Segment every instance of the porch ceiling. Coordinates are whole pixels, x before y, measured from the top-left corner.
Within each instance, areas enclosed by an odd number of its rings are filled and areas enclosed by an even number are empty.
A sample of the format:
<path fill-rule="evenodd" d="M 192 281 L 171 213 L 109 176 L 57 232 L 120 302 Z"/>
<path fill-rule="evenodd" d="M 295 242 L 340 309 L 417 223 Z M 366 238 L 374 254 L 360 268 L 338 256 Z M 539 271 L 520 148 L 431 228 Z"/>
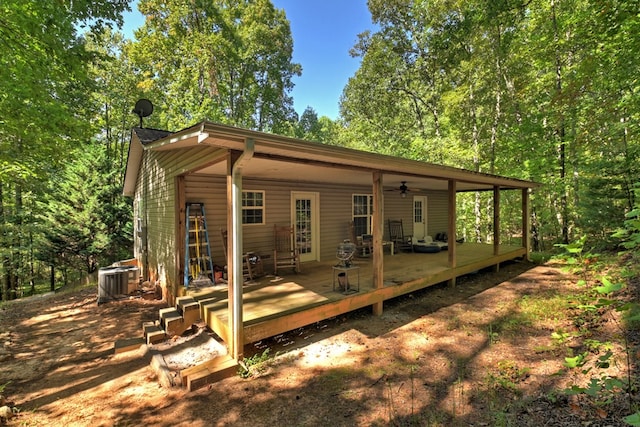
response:
<path fill-rule="evenodd" d="M 290 160 L 286 161 L 257 157 L 250 160 L 243 168 L 243 177 L 262 180 L 305 182 L 338 185 L 371 186 L 373 182 L 373 170 L 348 168 L 337 165 L 323 165 L 304 163 Z M 385 190 L 393 190 L 398 189 L 402 181 L 406 181 L 406 185 L 411 191 L 430 190 L 448 190 L 448 180 L 414 175 L 388 172 L 384 174 L 383 180 Z M 203 174 L 223 176 L 226 174 L 226 162 L 220 162 L 197 171 L 198 174 Z M 489 184 L 470 183 L 458 181 L 457 186 L 457 191 L 486 190 L 492 190 L 493 186 Z"/>

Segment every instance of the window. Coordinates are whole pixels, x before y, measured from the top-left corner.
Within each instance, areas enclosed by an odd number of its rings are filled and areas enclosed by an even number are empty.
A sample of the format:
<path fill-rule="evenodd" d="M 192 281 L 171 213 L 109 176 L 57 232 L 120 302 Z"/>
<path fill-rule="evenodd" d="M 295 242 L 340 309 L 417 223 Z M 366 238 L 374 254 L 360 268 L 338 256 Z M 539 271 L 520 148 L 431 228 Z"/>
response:
<path fill-rule="evenodd" d="M 353 218 L 355 233 L 356 237 L 365 234 L 371 234 L 371 224 L 373 212 L 373 196 L 364 194 L 353 194 Z"/>
<path fill-rule="evenodd" d="M 242 191 L 242 224 L 264 224 L 264 191 Z"/>

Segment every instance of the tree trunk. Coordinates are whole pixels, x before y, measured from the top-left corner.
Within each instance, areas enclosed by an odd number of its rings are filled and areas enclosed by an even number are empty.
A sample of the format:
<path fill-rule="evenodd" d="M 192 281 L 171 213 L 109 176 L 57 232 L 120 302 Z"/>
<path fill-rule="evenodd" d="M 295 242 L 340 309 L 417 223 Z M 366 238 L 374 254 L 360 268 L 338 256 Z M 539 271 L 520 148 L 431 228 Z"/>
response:
<path fill-rule="evenodd" d="M 558 126 L 556 131 L 558 139 L 560 178 L 561 185 L 560 206 L 562 242 L 565 244 L 569 243 L 569 225 L 568 199 L 566 177 L 566 135 L 564 119 L 564 115 L 560 112 L 558 122 Z M 556 99 L 562 99 L 562 64 L 559 51 L 558 52 L 559 36 L 555 4 L 555 0 L 551 0 L 552 21 L 554 36 L 554 40 L 556 48 L 555 53 L 556 95 Z"/>
<path fill-rule="evenodd" d="M 0 183 L 0 240 L 2 251 L 2 268 L 0 271 L 0 299 L 4 301 L 8 301 L 9 289 L 9 282 L 10 261 L 6 247 L 8 247 L 6 228 L 6 220 L 4 208 L 3 183 L 1 180 Z"/>

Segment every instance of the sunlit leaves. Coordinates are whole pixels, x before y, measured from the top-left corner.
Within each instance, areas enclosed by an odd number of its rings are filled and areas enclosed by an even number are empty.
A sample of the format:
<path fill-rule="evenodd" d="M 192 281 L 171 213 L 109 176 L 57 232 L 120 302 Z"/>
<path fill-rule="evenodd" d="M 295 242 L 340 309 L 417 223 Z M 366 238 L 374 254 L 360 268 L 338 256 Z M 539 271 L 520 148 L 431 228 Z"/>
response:
<path fill-rule="evenodd" d="M 147 18 L 144 26 L 136 32 L 136 40 L 130 50 L 132 60 L 140 71 L 139 88 L 147 92 L 160 111 L 157 117 L 162 128 L 179 129 L 202 120 L 216 121 L 259 130 L 279 130 L 293 117 L 292 100 L 289 94 L 293 86 L 291 78 L 301 72 L 300 65 L 291 62 L 293 45 L 289 26 L 283 11 L 275 9 L 269 0 L 196 2 L 141 0 L 138 8 Z"/>

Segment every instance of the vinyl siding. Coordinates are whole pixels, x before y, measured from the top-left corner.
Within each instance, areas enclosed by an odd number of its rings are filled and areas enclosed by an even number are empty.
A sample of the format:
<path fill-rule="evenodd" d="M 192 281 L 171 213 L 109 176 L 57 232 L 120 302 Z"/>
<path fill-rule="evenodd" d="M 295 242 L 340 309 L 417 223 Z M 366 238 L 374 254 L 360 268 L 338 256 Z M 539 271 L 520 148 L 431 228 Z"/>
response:
<path fill-rule="evenodd" d="M 143 223 L 146 227 L 148 255 L 146 262 L 149 271 L 143 273 L 145 278 L 160 280 L 162 285 L 174 289 L 177 285 L 174 281 L 177 275 L 177 269 L 175 252 L 177 247 L 175 239 L 178 222 L 176 217 L 176 200 L 175 177 L 209 162 L 220 155 L 220 150 L 198 147 L 183 150 L 161 151 L 145 151 L 138 178 L 134 200 L 134 220 L 136 224 L 139 215 L 143 215 Z M 145 265 L 145 250 L 143 238 L 136 233 L 134 245 L 134 253 L 144 267 Z M 138 207 L 141 202 L 143 207 Z"/>
<path fill-rule="evenodd" d="M 244 251 L 251 251 L 263 254 L 272 254 L 273 224 L 286 225 L 291 224 L 291 191 L 314 192 L 319 194 L 320 230 L 320 261 L 334 259 L 337 245 L 345 239 L 350 238 L 349 224 L 352 218 L 352 194 L 371 194 L 371 187 L 356 187 L 346 188 L 342 186 L 319 185 L 277 181 L 259 181 L 246 178 L 243 182 L 243 190 L 265 192 L 265 225 L 243 225 L 243 243 Z M 225 263 L 220 229 L 227 227 L 226 188 L 226 178 L 217 176 L 201 175 L 188 175 L 185 180 L 186 202 L 203 203 L 205 207 L 206 218 L 212 255 L 216 264 L 221 265 Z M 412 233 L 412 197 L 402 198 L 396 193 L 385 193 L 385 238 L 388 238 L 387 219 L 402 219 L 407 236 Z M 424 192 L 428 197 L 428 220 L 429 232 L 434 234 L 447 229 L 447 192 Z"/>

